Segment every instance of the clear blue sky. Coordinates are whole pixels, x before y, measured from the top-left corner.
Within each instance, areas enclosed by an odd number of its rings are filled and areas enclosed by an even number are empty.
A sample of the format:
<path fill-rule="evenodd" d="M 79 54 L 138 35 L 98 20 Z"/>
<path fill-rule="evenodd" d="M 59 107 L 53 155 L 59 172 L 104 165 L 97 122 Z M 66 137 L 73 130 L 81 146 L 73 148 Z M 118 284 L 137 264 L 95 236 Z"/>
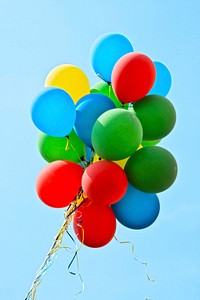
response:
<path fill-rule="evenodd" d="M 170 70 L 173 78 L 173 85 L 168 97 L 173 102 L 178 115 L 176 127 L 170 135 L 162 142 L 162 146 L 172 152 L 176 158 L 179 166 L 179 174 L 174 186 L 159 195 L 161 210 L 158 220 L 147 229 L 136 231 L 130 230 L 119 225 L 117 231 L 117 239 L 131 241 L 135 246 L 135 252 L 132 256 L 130 245 L 121 245 L 113 240 L 108 246 L 98 249 L 82 248 L 79 253 L 80 270 L 85 284 L 85 292 L 76 299 L 83 300 L 116 300 L 133 299 L 141 300 L 150 299 L 155 300 L 184 299 L 200 300 L 200 293 L 200 187 L 199 180 L 200 176 L 199 99 L 200 57 L 199 53 L 200 45 L 200 0 L 183 1 L 177 0 L 158 1 L 154 0 L 99 1 L 85 0 L 68 1 L 38 0 L 0 0 L 0 95 L 1 115 L 0 119 L 1 137 L 0 158 L 1 210 L 0 225 L 1 244 L 0 251 L 0 300 L 23 300 L 31 284 L 37 270 L 44 258 L 63 220 L 64 209 L 55 210 L 43 205 L 38 199 L 35 190 L 35 178 L 46 163 L 40 156 L 37 147 L 38 132 L 31 121 L 29 112 L 33 97 L 42 88 L 46 76 L 50 69 L 61 63 L 69 63 L 77 65 L 88 75 L 91 85 L 98 81 L 90 65 L 89 53 L 92 42 L 101 34 L 112 31 L 122 33 L 130 39 L 135 50 L 149 55 L 152 59 L 164 62 Z M 38 290 L 38 300 L 73 299 L 73 295 L 81 289 L 79 278 L 68 273 L 67 267 L 73 255 L 63 250 L 47 273 L 44 280 Z M 148 262 L 147 269 L 133 258 Z M 154 279 L 154 283 L 147 280 L 146 272 Z M 65 238 L 65 244 L 71 243 Z"/>

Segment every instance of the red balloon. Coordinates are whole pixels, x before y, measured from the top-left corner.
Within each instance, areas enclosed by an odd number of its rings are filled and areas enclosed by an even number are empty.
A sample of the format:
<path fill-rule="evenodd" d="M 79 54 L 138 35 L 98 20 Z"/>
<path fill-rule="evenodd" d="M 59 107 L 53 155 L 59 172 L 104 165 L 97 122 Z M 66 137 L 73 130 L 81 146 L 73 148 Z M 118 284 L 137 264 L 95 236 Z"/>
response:
<path fill-rule="evenodd" d="M 73 225 L 75 233 L 80 242 L 87 246 L 95 248 L 104 246 L 110 242 L 114 235 L 116 230 L 116 219 L 114 214 L 112 210 L 109 206 L 101 206 L 87 199 L 76 211 L 74 216 Z"/>
<path fill-rule="evenodd" d="M 36 190 L 39 197 L 46 205 L 56 208 L 60 208 L 68 206 L 70 203 L 76 196 L 81 186 L 81 179 L 83 174 L 83 170 L 81 166 L 73 162 L 69 161 L 55 161 L 48 164 L 39 174 L 36 181 Z"/>
<path fill-rule="evenodd" d="M 82 178 L 82 186 L 83 190 L 89 199 L 99 204 L 108 205 L 112 204 L 118 201 L 123 197 L 126 192 L 128 184 L 127 176 L 124 171 L 120 166 L 115 163 L 111 161 L 102 160 L 94 163 L 89 166 L 85 171 Z"/>
<path fill-rule="evenodd" d="M 112 86 L 115 93 L 118 99 L 123 103 L 128 103 L 135 102 L 139 100 L 145 96 L 151 89 L 154 83 L 156 75 L 156 70 L 153 61 L 147 56 L 143 54 L 135 52 L 133 52 L 125 55 L 120 58 L 115 65 L 112 72 Z"/>

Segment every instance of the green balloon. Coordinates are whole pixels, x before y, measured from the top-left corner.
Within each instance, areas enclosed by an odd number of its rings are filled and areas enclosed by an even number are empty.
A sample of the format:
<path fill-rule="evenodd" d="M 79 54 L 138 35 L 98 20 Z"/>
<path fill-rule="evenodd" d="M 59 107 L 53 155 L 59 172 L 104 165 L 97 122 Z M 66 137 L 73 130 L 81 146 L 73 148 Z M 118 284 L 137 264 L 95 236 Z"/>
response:
<path fill-rule="evenodd" d="M 69 160 L 75 162 L 80 162 L 85 153 L 85 148 L 84 144 L 76 134 L 73 129 L 72 132 L 67 136 L 69 137 L 62 137 L 62 138 L 50 136 L 43 133 L 39 134 L 38 145 L 40 153 L 44 159 L 48 162 L 52 162 L 58 160 Z"/>
<path fill-rule="evenodd" d="M 100 93 L 109 97 L 113 102 L 117 108 L 122 108 L 128 109 L 128 104 L 123 104 L 119 101 L 114 92 L 111 83 L 110 85 L 107 83 L 103 81 L 100 81 L 97 83 L 91 88 L 90 93 Z"/>
<path fill-rule="evenodd" d="M 133 113 L 123 109 L 117 108 L 105 112 L 98 118 L 93 128 L 92 135 L 92 141 L 93 147 L 97 154 L 101 157 L 108 160 L 120 160 L 128 157 L 134 153 L 140 145 L 142 138 L 142 127 L 139 120 Z"/>
<path fill-rule="evenodd" d="M 176 113 L 174 107 L 170 101 L 166 98 L 162 96 L 156 95 L 148 95 L 134 104 L 134 109 L 136 114 L 142 125 L 143 129 L 143 140 L 152 141 L 156 140 L 161 139 L 170 133 L 174 126 L 176 121 Z"/>
<path fill-rule="evenodd" d="M 151 193 L 158 193 L 163 191 L 167 189 L 172 185 L 176 178 L 177 174 L 177 164 L 175 159 L 171 153 L 165 149 L 161 147 L 157 146 L 149 146 L 141 149 L 134 153 L 128 160 L 125 166 L 125 171 L 127 175 L 129 182 L 135 187 L 140 190 L 144 192 Z"/>
<path fill-rule="evenodd" d="M 161 140 L 160 138 L 159 140 L 151 141 L 147 141 L 143 140 L 141 143 L 142 147 L 154 146 L 158 144 Z"/>

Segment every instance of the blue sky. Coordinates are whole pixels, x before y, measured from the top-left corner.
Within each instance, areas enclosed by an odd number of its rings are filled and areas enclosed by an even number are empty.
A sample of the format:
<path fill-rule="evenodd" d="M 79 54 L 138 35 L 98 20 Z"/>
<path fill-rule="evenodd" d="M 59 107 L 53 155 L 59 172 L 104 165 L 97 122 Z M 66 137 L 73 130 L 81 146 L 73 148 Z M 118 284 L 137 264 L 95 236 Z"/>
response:
<path fill-rule="evenodd" d="M 38 132 L 32 123 L 30 117 L 30 109 L 33 98 L 43 86 L 46 75 L 54 67 L 62 63 L 69 63 L 79 66 L 87 75 L 92 86 L 98 80 L 91 67 L 89 55 L 91 45 L 96 38 L 103 33 L 114 32 L 122 33 L 130 39 L 135 50 L 146 54 L 154 60 L 162 61 L 171 70 L 173 85 L 168 97 L 173 103 L 177 112 L 177 124 L 171 134 L 163 140 L 161 145 L 169 150 L 176 157 L 179 167 L 178 177 L 174 185 L 168 190 L 160 194 L 161 212 L 156 222 L 147 229 L 134 231 L 118 225 L 117 236 L 120 241 L 128 240 L 134 244 L 136 250 L 132 255 L 130 245 L 122 245 L 113 240 L 109 245 L 100 249 L 91 249 L 83 246 L 79 253 L 80 272 L 85 284 L 85 292 L 76 298 L 86 300 L 92 299 L 117 300 L 126 299 L 151 300 L 186 299 L 199 300 L 200 290 L 200 238 L 199 234 L 200 228 L 200 191 L 199 176 L 200 160 L 199 117 L 200 39 L 200 23 L 199 19 L 200 5 L 199 0 L 183 1 L 178 0 L 160 1 L 136 0 L 118 1 L 93 1 L 89 0 L 66 1 L 38 0 L 32 1 L 0 0 L 0 81 L 1 85 L 0 110 L 1 145 L 0 152 L 1 206 L 0 230 L 1 236 L 0 259 L 0 298 L 6 300 L 24 299 L 38 268 L 42 262 L 63 220 L 64 209 L 55 210 L 43 205 L 38 199 L 35 190 L 35 178 L 46 163 L 40 156 L 37 147 Z M 59 253 L 56 261 L 48 271 L 38 291 L 38 300 L 73 299 L 73 295 L 79 291 L 81 287 L 79 278 L 68 273 L 67 267 L 73 255 L 63 250 Z M 134 257 L 148 263 L 147 267 L 136 261 Z M 146 276 L 146 272 L 156 281 L 151 283 Z M 67 237 L 64 244 L 72 244 Z"/>

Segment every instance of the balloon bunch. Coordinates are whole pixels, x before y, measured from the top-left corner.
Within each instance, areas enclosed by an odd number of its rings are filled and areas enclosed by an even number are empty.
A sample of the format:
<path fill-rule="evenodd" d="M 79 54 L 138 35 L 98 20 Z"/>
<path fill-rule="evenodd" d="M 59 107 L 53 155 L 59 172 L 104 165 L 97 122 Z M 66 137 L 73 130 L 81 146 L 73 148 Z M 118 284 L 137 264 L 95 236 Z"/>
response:
<path fill-rule="evenodd" d="M 78 239 L 85 245 L 92 247 L 100 247 L 105 245 L 113 238 L 116 228 L 116 219 L 126 227 L 134 229 L 143 229 L 152 224 L 159 214 L 160 206 L 157 194 L 169 188 L 175 180 L 177 173 L 177 166 L 176 161 L 172 154 L 164 148 L 157 146 L 160 140 L 169 134 L 175 125 L 176 113 L 173 104 L 166 98 L 171 86 L 171 76 L 165 65 L 159 62 L 153 62 L 147 55 L 135 52 L 129 40 L 121 34 L 109 33 L 98 38 L 93 45 L 91 51 L 92 68 L 101 80 L 91 88 L 87 77 L 78 67 L 66 64 L 55 67 L 47 76 L 44 89 L 34 100 L 31 113 L 33 122 L 41 132 L 39 139 L 39 150 L 44 159 L 49 163 L 40 173 L 37 178 L 36 185 L 37 194 L 44 203 L 55 208 L 61 208 L 73 205 L 73 228 Z"/>

